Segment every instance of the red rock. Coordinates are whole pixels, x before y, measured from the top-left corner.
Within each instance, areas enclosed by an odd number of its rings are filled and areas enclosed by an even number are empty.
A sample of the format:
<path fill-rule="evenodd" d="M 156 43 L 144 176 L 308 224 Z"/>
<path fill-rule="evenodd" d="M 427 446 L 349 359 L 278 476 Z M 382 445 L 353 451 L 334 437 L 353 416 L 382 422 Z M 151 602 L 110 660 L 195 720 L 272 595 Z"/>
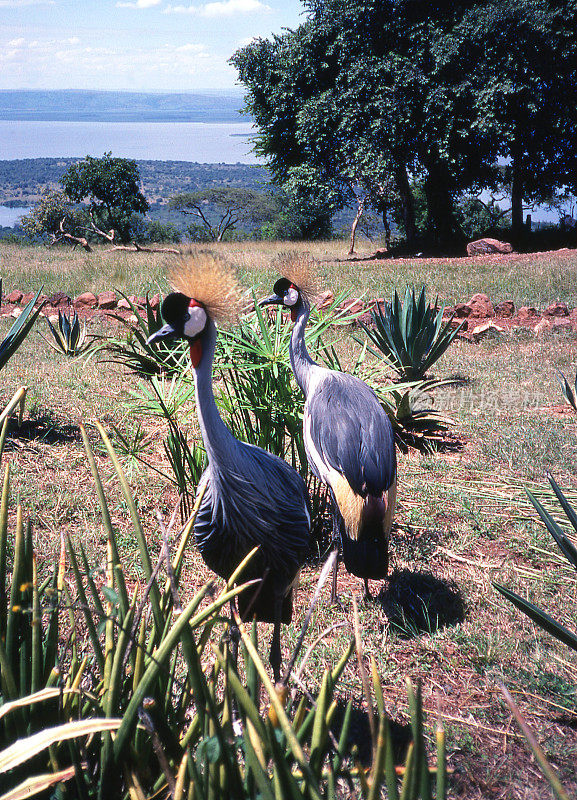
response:
<path fill-rule="evenodd" d="M 128 300 L 126 298 L 122 297 L 118 302 L 116 307 L 120 310 L 125 309 L 130 309 L 130 305 Z"/>
<path fill-rule="evenodd" d="M 460 318 L 465 318 L 471 315 L 472 310 L 470 306 L 464 303 L 457 303 L 454 309 L 455 317 Z"/>
<path fill-rule="evenodd" d="M 96 308 L 98 304 L 98 299 L 96 295 L 91 292 L 84 292 L 76 297 L 73 303 L 75 307 L 79 309 L 92 308 Z"/>
<path fill-rule="evenodd" d="M 160 296 L 157 292 L 157 294 L 153 295 L 151 299 L 149 301 L 150 307 L 154 310 L 158 309 L 160 306 Z"/>
<path fill-rule="evenodd" d="M 113 291 L 104 291 L 98 295 L 98 308 L 103 309 L 112 309 L 116 307 L 117 303 L 116 293 Z"/>
<path fill-rule="evenodd" d="M 470 256 L 484 255 L 498 253 L 503 254 L 512 252 L 512 245 L 509 243 L 490 238 L 483 238 L 467 244 L 467 254 Z"/>
<path fill-rule="evenodd" d="M 20 302 L 24 305 L 28 303 L 35 297 L 36 293 L 37 292 L 28 292 L 22 294 Z"/>
<path fill-rule="evenodd" d="M 14 304 L 21 302 L 23 294 L 20 290 L 16 289 L 6 296 L 5 295 L 4 301 L 9 303 Z"/>
<path fill-rule="evenodd" d="M 58 308 L 61 306 L 67 306 L 71 304 L 71 298 L 63 292 L 59 291 L 54 293 L 47 298 L 47 305 L 48 305 L 54 308 Z"/>
<path fill-rule="evenodd" d="M 552 328 L 556 330 L 572 330 L 575 324 L 567 317 L 554 317 L 551 321 Z"/>
<path fill-rule="evenodd" d="M 573 321 L 577 321 L 577 307 L 574 308 L 569 311 L 569 316 Z"/>
<path fill-rule="evenodd" d="M 340 307 L 340 312 L 348 314 L 353 314 L 358 313 L 362 311 L 364 307 L 363 302 L 357 298 L 353 298 L 349 300 L 342 303 Z"/>
<path fill-rule="evenodd" d="M 524 307 L 519 308 L 517 312 L 517 317 L 520 322 L 526 322 L 533 321 L 539 319 L 541 315 L 537 309 L 533 307 Z"/>
<path fill-rule="evenodd" d="M 321 293 L 318 298 L 317 304 L 317 308 L 321 309 L 325 309 L 331 306 L 334 301 L 334 294 L 331 290 L 326 290 Z"/>
<path fill-rule="evenodd" d="M 470 329 L 470 333 L 473 339 L 477 341 L 489 335 L 504 333 L 505 329 L 495 323 L 491 320 L 483 322 Z"/>
<path fill-rule="evenodd" d="M 470 318 L 480 318 L 493 317 L 495 313 L 493 306 L 487 295 L 482 293 L 475 293 L 468 302 L 467 306 L 471 309 Z"/>
<path fill-rule="evenodd" d="M 494 307 L 495 315 L 504 318 L 510 318 L 514 316 L 515 312 L 515 306 L 513 302 L 509 300 L 505 300 L 498 304 Z"/>
<path fill-rule="evenodd" d="M 569 311 L 566 304 L 560 301 L 557 301 L 543 310 L 543 316 L 552 317 L 565 317 L 569 316 Z"/>

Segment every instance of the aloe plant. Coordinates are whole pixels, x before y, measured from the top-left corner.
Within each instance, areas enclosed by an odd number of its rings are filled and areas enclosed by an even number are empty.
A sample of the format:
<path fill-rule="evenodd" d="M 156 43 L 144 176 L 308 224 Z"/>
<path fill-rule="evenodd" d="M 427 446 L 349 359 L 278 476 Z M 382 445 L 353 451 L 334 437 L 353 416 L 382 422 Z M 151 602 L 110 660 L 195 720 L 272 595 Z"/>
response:
<path fill-rule="evenodd" d="M 109 315 L 126 328 L 126 338 L 104 337 L 102 348 L 109 356 L 108 360 L 125 366 L 133 373 L 147 379 L 160 375 L 172 376 L 181 372 L 186 367 L 188 352 L 183 341 L 176 341 L 168 344 L 162 341 L 148 342 L 148 338 L 162 327 L 163 323 L 159 306 L 155 311 L 146 295 L 144 315 L 139 309 L 127 296 L 120 292 L 126 300 L 132 312 L 132 319 L 127 319 L 119 314 Z"/>
<path fill-rule="evenodd" d="M 557 374 L 557 378 L 561 386 L 562 392 L 568 404 L 572 407 L 574 411 L 577 411 L 577 373 L 575 379 L 574 386 L 571 386 L 563 373 L 559 371 Z"/>
<path fill-rule="evenodd" d="M 384 301 L 383 307 L 379 304 L 371 311 L 375 329 L 362 324 L 366 334 L 401 378 L 412 379 L 423 378 L 431 367 L 444 353 L 450 345 L 462 326 L 452 327 L 452 317 L 443 326 L 443 315 L 444 307 L 439 307 L 437 300 L 433 306 L 426 301 L 425 287 L 423 286 L 418 297 L 414 288 L 407 287 L 402 301 L 396 290 L 393 290 L 391 302 Z"/>
<path fill-rule="evenodd" d="M 531 618 L 533 622 L 573 650 L 577 651 L 577 634 L 569 630 L 553 618 L 549 614 L 511 590 L 495 582 L 494 587 L 521 611 Z M 526 490 L 530 500 L 555 542 L 571 566 L 577 571 L 577 549 L 565 530 L 553 517 L 542 504 L 530 491 Z M 548 480 L 555 496 L 573 530 L 577 533 L 577 513 L 570 504 L 565 495 L 551 474 L 547 473 Z"/>
<path fill-rule="evenodd" d="M 569 629 L 541 608 L 501 584 L 493 583 L 494 587 L 512 604 L 531 619 L 535 624 L 577 653 L 577 633 Z M 569 796 L 561 784 L 558 777 L 548 761 L 544 753 L 506 688 L 501 687 L 505 699 L 513 715 L 521 728 L 539 766 L 558 800 L 569 800 Z M 577 570 L 577 549 L 567 532 L 554 518 L 534 494 L 526 490 L 530 501 L 561 552 L 573 569 Z M 551 474 L 546 473 L 553 493 L 573 531 L 577 534 L 577 513 Z"/>
<path fill-rule="evenodd" d="M 69 317 L 59 309 L 58 316 L 58 322 L 57 326 L 53 325 L 51 321 L 47 317 L 47 323 L 54 340 L 54 344 L 47 339 L 49 345 L 55 350 L 62 353 L 67 356 L 74 357 L 81 355 L 91 349 L 92 345 L 87 336 L 85 323 L 81 324 L 75 310 Z"/>
<path fill-rule="evenodd" d="M 36 294 L 22 310 L 20 314 L 11 327 L 8 333 L 0 343 L 0 369 L 2 369 L 18 349 L 30 331 L 44 304 L 40 303 L 37 308 L 33 308 L 37 302 L 40 295 L 41 289 L 39 289 Z M 2 288 L 2 284 L 0 280 L 0 295 Z"/>

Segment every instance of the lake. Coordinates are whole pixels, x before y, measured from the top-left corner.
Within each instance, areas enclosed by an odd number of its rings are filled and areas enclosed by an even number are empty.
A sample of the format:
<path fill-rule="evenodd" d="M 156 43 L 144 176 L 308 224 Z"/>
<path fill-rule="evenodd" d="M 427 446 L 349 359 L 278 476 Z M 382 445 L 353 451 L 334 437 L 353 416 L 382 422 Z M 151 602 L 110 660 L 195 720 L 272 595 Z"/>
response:
<path fill-rule="evenodd" d="M 178 160 L 205 163 L 241 163 L 252 164 L 263 163 L 251 151 L 251 137 L 256 131 L 251 123 L 176 123 L 154 122 L 141 123 L 127 122 L 62 122 L 0 121 L 0 160 L 39 158 L 99 156 L 111 151 L 113 156 L 144 160 Z"/>
<path fill-rule="evenodd" d="M 0 227 L 13 227 L 19 219 L 30 211 L 30 207 L 24 207 L 14 208 L 0 205 Z"/>

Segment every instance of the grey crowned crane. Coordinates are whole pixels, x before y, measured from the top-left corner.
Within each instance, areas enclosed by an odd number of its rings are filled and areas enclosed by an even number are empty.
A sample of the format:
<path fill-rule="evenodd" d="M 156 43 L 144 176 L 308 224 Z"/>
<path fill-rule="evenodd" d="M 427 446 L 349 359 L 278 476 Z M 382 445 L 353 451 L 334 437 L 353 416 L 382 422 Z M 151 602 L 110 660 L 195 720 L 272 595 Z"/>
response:
<path fill-rule="evenodd" d="M 165 297 L 161 310 L 165 325 L 149 338 L 149 342 L 181 336 L 189 342 L 196 394 L 197 414 L 209 463 L 199 483 L 198 492 L 205 492 L 194 525 L 194 533 L 199 552 L 209 568 L 224 579 L 228 579 L 238 565 L 256 545 L 259 549 L 242 574 L 242 580 L 263 579 L 253 593 L 249 589 L 238 597 L 240 616 L 249 615 L 274 624 L 270 658 L 275 681 L 279 681 L 281 660 L 280 625 L 291 621 L 293 592 L 309 545 L 310 519 L 306 486 L 298 473 L 283 460 L 257 447 L 237 441 L 222 420 L 214 399 L 212 383 L 212 369 L 217 333 L 216 322 L 232 321 L 241 310 L 242 297 L 234 277 L 221 260 L 209 253 L 199 253 L 182 259 L 171 275 L 174 292 Z"/>
<path fill-rule="evenodd" d="M 310 467 L 315 476 L 328 486 L 332 500 L 334 533 L 341 540 L 343 560 L 347 571 L 364 580 L 365 599 L 370 599 L 369 579 L 384 579 L 388 573 L 388 547 L 396 500 L 397 471 L 394 435 L 390 421 L 373 391 L 356 377 L 322 367 L 312 360 L 305 343 L 305 329 L 309 318 L 311 297 L 306 266 L 296 262 L 289 274 L 275 282 L 273 295 L 261 301 L 260 305 L 279 304 L 290 310 L 294 324 L 290 344 L 290 360 L 295 377 L 305 397 L 303 421 L 304 443 Z M 336 601 L 338 559 L 333 573 L 332 602 Z"/>

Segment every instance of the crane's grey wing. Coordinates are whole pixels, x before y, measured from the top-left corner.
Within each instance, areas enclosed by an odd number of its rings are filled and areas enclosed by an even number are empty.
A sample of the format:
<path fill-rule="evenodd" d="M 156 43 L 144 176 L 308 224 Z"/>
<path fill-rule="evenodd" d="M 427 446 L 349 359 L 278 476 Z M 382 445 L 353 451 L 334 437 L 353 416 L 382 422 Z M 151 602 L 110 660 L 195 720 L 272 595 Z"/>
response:
<path fill-rule="evenodd" d="M 372 390 L 363 382 L 352 376 L 341 373 L 332 373 L 319 383 L 311 396 L 307 399 L 308 433 L 315 449 L 323 461 L 344 476 L 351 487 L 358 494 L 379 496 L 390 487 L 396 477 L 396 455 L 393 430 L 389 419 Z"/>
<path fill-rule="evenodd" d="M 261 564 L 292 579 L 302 564 L 309 548 L 310 516 L 308 508 L 308 492 L 300 475 L 282 460 L 256 447 L 237 443 L 238 451 L 235 455 L 235 468 L 231 467 L 230 460 L 225 471 L 212 464 L 208 467 L 199 485 L 199 489 L 206 483 L 205 494 L 195 521 L 194 530 L 198 548 L 209 567 L 223 577 L 227 577 L 254 546 L 260 546 L 259 554 L 255 562 L 255 570 L 262 570 Z"/>

